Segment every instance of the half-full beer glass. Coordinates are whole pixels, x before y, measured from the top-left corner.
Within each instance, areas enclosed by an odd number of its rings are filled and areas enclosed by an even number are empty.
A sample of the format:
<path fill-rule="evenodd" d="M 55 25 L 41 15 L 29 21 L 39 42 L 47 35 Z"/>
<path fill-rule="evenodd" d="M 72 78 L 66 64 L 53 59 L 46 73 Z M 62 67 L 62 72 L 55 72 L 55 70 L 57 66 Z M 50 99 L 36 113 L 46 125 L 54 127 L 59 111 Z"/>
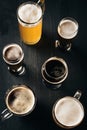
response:
<path fill-rule="evenodd" d="M 58 46 L 63 49 L 69 51 L 71 49 L 72 43 L 72 39 L 75 38 L 76 34 L 77 36 L 78 30 L 78 25 L 77 21 L 73 18 L 69 17 L 66 17 L 62 19 L 59 23 L 57 28 L 58 36 L 58 40 L 56 40 L 55 45 Z"/>
<path fill-rule="evenodd" d="M 26 2 L 20 5 L 17 10 L 17 17 L 19 25 L 20 36 L 22 41 L 27 44 L 29 45 L 33 45 L 37 43 L 38 43 L 41 38 L 42 30 L 42 24 L 43 12 L 41 7 L 38 1 L 37 3 L 31 1 L 27 1 L 29 2 Z"/>

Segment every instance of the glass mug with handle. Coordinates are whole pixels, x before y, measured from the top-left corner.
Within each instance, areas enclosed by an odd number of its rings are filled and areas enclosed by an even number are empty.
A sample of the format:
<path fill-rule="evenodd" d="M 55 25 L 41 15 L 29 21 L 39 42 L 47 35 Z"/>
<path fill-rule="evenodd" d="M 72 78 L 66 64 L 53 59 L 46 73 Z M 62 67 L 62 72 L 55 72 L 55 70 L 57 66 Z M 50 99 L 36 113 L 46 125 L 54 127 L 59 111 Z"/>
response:
<path fill-rule="evenodd" d="M 8 119 L 14 115 L 19 116 L 17 117 L 25 116 L 31 113 L 34 109 L 36 105 L 36 97 L 33 91 L 27 86 L 23 84 L 19 84 L 21 85 L 14 85 L 11 89 L 7 90 L 5 97 L 5 101 L 7 108 L 2 111 L 1 116 L 1 120 L 3 121 L 7 119 Z"/>
<path fill-rule="evenodd" d="M 43 16 L 45 8 L 45 0 L 38 0 L 38 2 L 37 3 L 30 1 L 23 3 L 18 7 L 17 12 L 17 17 L 19 26 L 20 36 L 23 42 L 27 44 L 28 45 L 33 45 L 37 43 L 38 43 L 41 38 L 42 32 L 42 26 Z"/>
<path fill-rule="evenodd" d="M 68 129 L 73 128 L 79 125 L 80 125 L 80 124 L 82 121 L 84 117 L 84 108 L 82 104 L 79 100 L 82 94 L 80 90 L 79 90 L 75 93 L 74 97 L 70 96 L 67 96 L 60 99 L 56 101 L 54 105 L 53 104 L 52 114 L 54 122 L 58 125 L 56 126 L 59 126 L 63 128 Z"/>
<path fill-rule="evenodd" d="M 59 47 L 64 50 L 69 51 L 71 50 L 72 42 L 72 41 L 76 36 L 78 32 L 78 27 L 79 27 L 78 23 L 74 18 L 70 17 L 66 17 L 62 19 L 59 23 L 57 28 L 58 36 L 58 40 L 55 41 L 55 47 Z"/>

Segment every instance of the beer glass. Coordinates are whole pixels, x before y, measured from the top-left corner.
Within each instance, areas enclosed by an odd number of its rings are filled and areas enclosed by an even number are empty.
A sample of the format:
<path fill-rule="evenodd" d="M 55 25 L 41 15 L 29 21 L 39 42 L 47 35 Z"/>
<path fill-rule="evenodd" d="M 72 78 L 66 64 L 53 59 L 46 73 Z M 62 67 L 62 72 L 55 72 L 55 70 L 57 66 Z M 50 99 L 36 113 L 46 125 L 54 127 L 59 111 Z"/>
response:
<path fill-rule="evenodd" d="M 10 89 L 6 91 L 5 100 L 6 108 L 2 111 L 1 116 L 1 120 L 3 121 L 7 119 L 8 119 L 14 115 L 20 117 L 25 116 L 31 113 L 34 109 L 36 105 L 36 97 L 33 91 L 27 86 L 23 84 L 19 84 L 21 85 L 13 85 L 11 89 L 10 87 Z"/>
<path fill-rule="evenodd" d="M 15 74 L 20 75 L 24 74 L 25 70 L 25 68 L 23 64 L 24 54 L 23 50 L 22 49 L 18 44 L 14 43 L 6 45 L 3 49 L 3 58 L 8 67 L 8 69 L 11 73 Z"/>
<path fill-rule="evenodd" d="M 84 108 L 82 104 L 79 100 L 82 94 L 80 90 L 78 90 L 73 97 L 71 96 L 66 96 L 56 101 L 54 105 L 53 104 L 52 112 L 52 116 L 54 121 L 57 125 L 58 126 L 59 126 L 66 129 L 70 129 L 75 127 L 79 125 L 80 125 L 80 124 L 82 121 L 84 117 Z"/>
<path fill-rule="evenodd" d="M 64 50 L 70 51 L 71 50 L 72 42 L 72 41 L 76 36 L 78 32 L 78 23 L 77 22 L 74 18 L 68 17 L 64 18 L 59 22 L 57 29 L 58 35 L 58 40 L 55 41 L 55 47 L 59 47 Z"/>
<path fill-rule="evenodd" d="M 64 59 L 57 57 L 51 57 L 45 61 L 41 68 L 41 70 L 42 78 L 46 86 L 48 86 L 50 88 L 54 89 L 59 88 L 66 78 L 67 78 L 68 74 L 68 67 Z"/>
<path fill-rule="evenodd" d="M 20 36 L 23 42 L 28 45 L 33 45 L 37 43 L 38 43 L 41 38 L 42 32 L 42 23 L 44 11 L 44 3 L 45 5 L 44 1 L 46 0 L 39 0 L 37 3 L 30 1 L 24 3 L 19 6 L 17 10 L 17 17 L 19 26 Z"/>

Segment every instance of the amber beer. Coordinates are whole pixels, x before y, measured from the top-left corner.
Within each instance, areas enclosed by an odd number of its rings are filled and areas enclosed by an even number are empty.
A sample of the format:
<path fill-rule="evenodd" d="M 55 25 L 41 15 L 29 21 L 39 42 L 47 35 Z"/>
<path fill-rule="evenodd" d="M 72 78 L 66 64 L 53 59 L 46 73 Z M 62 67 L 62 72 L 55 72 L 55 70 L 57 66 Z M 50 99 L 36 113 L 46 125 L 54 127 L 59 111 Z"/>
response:
<path fill-rule="evenodd" d="M 31 1 L 27 2 L 26 2 L 20 5 L 17 11 L 17 15 L 19 26 L 20 35 L 23 42 L 27 44 L 32 45 L 36 44 L 40 40 L 42 32 L 42 11 L 41 7 L 37 4 Z"/>
<path fill-rule="evenodd" d="M 78 31 L 78 24 L 76 20 L 72 18 L 68 17 L 67 17 L 65 18 L 64 18 L 59 22 L 57 30 L 59 38 L 59 44 L 62 49 L 70 50 L 71 48 L 72 43 L 72 39 L 77 35 Z"/>

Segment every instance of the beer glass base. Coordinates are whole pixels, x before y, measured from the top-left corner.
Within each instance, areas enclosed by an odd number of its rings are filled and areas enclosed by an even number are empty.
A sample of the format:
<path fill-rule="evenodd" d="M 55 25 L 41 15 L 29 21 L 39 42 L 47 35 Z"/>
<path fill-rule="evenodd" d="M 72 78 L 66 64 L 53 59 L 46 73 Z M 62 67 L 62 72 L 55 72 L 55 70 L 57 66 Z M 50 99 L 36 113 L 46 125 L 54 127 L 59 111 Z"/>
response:
<path fill-rule="evenodd" d="M 30 42 L 22 39 L 22 42 L 27 45 L 32 46 L 38 44 L 41 38 L 41 36 L 39 39 L 33 42 Z"/>
<path fill-rule="evenodd" d="M 25 72 L 25 68 L 26 67 L 23 66 L 19 67 L 17 70 L 11 69 L 9 66 L 8 69 L 12 74 L 17 75 L 23 75 Z"/>
<path fill-rule="evenodd" d="M 48 88 L 54 90 L 55 90 L 61 87 L 62 84 L 57 84 L 53 85 L 55 84 L 51 84 L 47 83 L 44 79 L 42 79 L 42 83 Z"/>
<path fill-rule="evenodd" d="M 71 49 L 71 43 L 70 43 L 63 45 L 62 42 L 61 44 L 59 40 L 55 40 L 55 48 L 59 48 L 58 47 L 63 50 L 68 51 L 72 50 Z"/>
<path fill-rule="evenodd" d="M 66 50 L 69 51 L 71 50 L 71 43 L 66 45 Z"/>

